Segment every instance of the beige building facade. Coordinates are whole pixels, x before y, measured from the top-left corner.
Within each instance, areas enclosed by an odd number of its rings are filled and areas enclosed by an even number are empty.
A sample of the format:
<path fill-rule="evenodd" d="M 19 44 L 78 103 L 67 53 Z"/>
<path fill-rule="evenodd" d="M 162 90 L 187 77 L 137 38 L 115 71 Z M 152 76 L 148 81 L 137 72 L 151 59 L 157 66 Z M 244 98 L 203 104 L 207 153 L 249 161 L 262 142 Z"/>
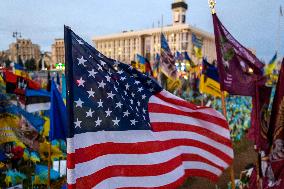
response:
<path fill-rule="evenodd" d="M 207 58 L 210 62 L 216 59 L 216 54 L 214 36 L 213 34 L 203 31 L 190 25 L 186 24 L 186 13 L 188 6 L 184 0 L 175 0 L 172 4 L 172 14 L 173 21 L 172 25 L 160 28 L 155 28 L 147 29 L 139 31 L 125 31 L 121 33 L 111 35 L 99 36 L 93 37 L 92 41 L 98 50 L 105 55 L 111 58 L 127 63 L 129 63 L 136 60 L 136 54 L 142 55 L 153 61 L 156 54 L 160 52 L 161 36 L 160 38 L 162 32 L 164 34 L 168 42 L 170 48 L 173 53 L 177 52 L 188 52 L 193 61 L 199 63 L 201 60 L 195 57 L 193 49 L 192 36 L 195 35 L 202 43 L 202 52 L 203 56 Z"/>
<path fill-rule="evenodd" d="M 55 41 L 52 45 L 51 52 L 51 60 L 53 65 L 57 63 L 65 63 L 65 56 L 64 43 L 64 39 L 55 39 Z"/>
<path fill-rule="evenodd" d="M 9 59 L 14 62 L 17 62 L 17 56 L 22 59 L 23 63 L 24 62 L 33 58 L 37 61 L 40 60 L 41 56 L 40 46 L 36 44 L 33 44 L 31 40 L 29 39 L 17 39 L 16 42 L 9 45 L 9 49 L 8 51 L 9 55 Z"/>

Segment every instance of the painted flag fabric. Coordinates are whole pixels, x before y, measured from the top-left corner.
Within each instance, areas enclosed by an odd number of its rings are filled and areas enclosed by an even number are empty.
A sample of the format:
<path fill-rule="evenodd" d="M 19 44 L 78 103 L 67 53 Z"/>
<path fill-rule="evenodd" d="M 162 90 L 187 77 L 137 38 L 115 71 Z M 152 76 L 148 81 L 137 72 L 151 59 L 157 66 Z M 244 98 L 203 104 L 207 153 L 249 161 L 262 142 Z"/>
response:
<path fill-rule="evenodd" d="M 84 41 L 66 26 L 65 30 L 66 70 L 67 88 L 69 92 L 67 96 L 68 123 L 67 150 L 67 180 L 68 188 L 94 188 L 98 189 L 123 188 L 175 188 L 182 184 L 185 178 L 189 176 L 200 176 L 215 181 L 231 163 L 233 158 L 233 153 L 227 121 L 220 113 L 213 109 L 205 107 L 198 107 L 177 97 L 162 89 L 154 80 L 134 69 L 130 66 L 106 57 Z"/>
<path fill-rule="evenodd" d="M 214 26 L 215 40 L 217 55 L 217 60 L 220 80 L 221 90 L 226 91 L 231 94 L 235 95 L 250 96 L 255 96 L 255 89 L 256 81 L 263 80 L 264 84 L 265 80 L 262 76 L 262 71 L 264 64 L 259 61 L 255 55 L 250 51 L 241 45 L 227 30 L 222 24 L 216 14 L 213 14 L 213 22 Z"/>
<path fill-rule="evenodd" d="M 174 80 L 178 78 L 178 74 L 177 69 L 175 63 L 175 58 L 170 49 L 167 41 L 163 33 L 161 35 L 161 59 L 160 64 L 161 70 L 166 76 L 171 78 Z"/>

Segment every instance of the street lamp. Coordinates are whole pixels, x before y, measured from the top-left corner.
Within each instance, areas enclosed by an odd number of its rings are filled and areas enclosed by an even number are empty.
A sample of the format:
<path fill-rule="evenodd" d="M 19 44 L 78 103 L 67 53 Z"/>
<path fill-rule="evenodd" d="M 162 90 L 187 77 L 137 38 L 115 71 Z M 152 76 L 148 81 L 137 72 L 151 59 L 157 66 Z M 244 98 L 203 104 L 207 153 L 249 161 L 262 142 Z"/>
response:
<path fill-rule="evenodd" d="M 18 63 L 19 62 L 19 58 L 18 51 L 19 47 L 18 42 L 17 44 L 18 39 L 22 37 L 20 32 L 16 32 L 18 31 L 12 33 L 14 34 L 12 35 L 14 39 L 15 37 L 16 41 L 16 62 Z"/>

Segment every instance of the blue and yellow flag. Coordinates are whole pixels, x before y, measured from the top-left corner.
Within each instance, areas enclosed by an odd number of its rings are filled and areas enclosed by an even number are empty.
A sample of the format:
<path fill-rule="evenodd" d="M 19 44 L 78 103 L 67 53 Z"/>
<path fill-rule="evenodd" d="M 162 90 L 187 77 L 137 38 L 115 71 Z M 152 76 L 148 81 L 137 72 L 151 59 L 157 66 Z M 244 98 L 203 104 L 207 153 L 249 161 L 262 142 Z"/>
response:
<path fill-rule="evenodd" d="M 201 59 L 203 56 L 202 51 L 203 41 L 200 37 L 199 39 L 195 34 L 192 34 L 192 38 L 193 50 L 193 54 L 194 54 L 196 58 Z"/>
<path fill-rule="evenodd" d="M 138 54 L 136 55 L 138 68 L 142 73 L 145 73 L 146 71 L 146 59 L 142 56 Z"/>
<path fill-rule="evenodd" d="M 277 61 L 277 51 L 271 60 L 270 60 L 269 64 L 266 65 L 265 70 L 265 75 L 271 75 L 276 67 Z"/>
<path fill-rule="evenodd" d="M 24 69 L 24 67 L 17 63 L 14 63 L 14 73 L 15 75 L 30 79 L 31 79 L 31 78 L 28 73 L 28 71 L 27 73 Z"/>
<path fill-rule="evenodd" d="M 219 77 L 217 68 L 213 65 L 209 64 L 204 58 L 203 61 L 203 67 L 202 74 L 200 80 L 200 84 L 199 88 L 201 93 L 205 93 L 216 97 L 221 97 L 221 92 L 220 88 Z"/>

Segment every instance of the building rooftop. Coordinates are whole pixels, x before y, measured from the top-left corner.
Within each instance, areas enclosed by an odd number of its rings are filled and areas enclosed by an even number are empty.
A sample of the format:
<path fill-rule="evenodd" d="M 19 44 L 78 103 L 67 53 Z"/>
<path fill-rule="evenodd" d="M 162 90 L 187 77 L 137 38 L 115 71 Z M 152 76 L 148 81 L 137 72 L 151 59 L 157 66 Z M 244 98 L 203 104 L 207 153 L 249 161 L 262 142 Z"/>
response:
<path fill-rule="evenodd" d="M 162 31 L 166 33 L 167 31 L 180 30 L 189 30 L 193 33 L 197 34 L 197 35 L 205 37 L 214 39 L 214 35 L 208 32 L 202 30 L 190 25 L 186 24 L 179 24 L 181 25 L 177 25 L 173 26 L 173 25 L 162 27 L 164 28 L 153 28 L 145 29 L 134 31 L 132 30 L 128 31 L 124 31 L 120 33 L 104 35 L 100 36 L 96 36 L 91 39 L 94 40 L 105 40 L 109 39 L 122 38 L 134 36 L 151 35 L 154 33 L 159 33 Z"/>

